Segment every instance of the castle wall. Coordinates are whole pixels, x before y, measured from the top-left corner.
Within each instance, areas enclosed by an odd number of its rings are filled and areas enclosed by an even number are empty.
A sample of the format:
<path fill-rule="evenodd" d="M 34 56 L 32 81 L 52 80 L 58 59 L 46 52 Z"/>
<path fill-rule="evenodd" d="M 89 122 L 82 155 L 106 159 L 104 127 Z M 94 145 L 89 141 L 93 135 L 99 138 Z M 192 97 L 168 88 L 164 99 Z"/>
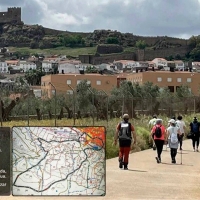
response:
<path fill-rule="evenodd" d="M 175 38 L 171 37 L 163 36 L 152 37 L 140 36 L 134 36 L 134 40 L 144 40 L 147 45 L 152 46 L 159 42 L 159 41 L 164 40 L 168 43 L 174 45 L 179 45 L 184 46 L 188 45 L 188 40 L 186 39 Z"/>
<path fill-rule="evenodd" d="M 6 12 L 0 12 L 0 24 L 10 23 L 14 23 L 12 22 L 16 23 L 21 22 L 21 8 L 17 7 L 12 7 L 14 8 L 8 8 L 8 11 Z"/>

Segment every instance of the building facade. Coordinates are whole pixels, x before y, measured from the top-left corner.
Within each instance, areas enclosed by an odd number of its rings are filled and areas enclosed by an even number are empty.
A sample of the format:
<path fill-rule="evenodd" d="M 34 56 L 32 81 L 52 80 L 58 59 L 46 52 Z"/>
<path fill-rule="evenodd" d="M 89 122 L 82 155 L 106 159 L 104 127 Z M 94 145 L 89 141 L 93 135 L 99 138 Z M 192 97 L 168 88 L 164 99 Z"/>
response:
<path fill-rule="evenodd" d="M 178 71 L 173 72 L 167 71 L 145 71 L 147 72 L 137 73 L 127 74 L 127 81 L 132 81 L 130 82 L 134 83 L 138 82 L 140 84 L 142 84 L 146 82 L 151 82 L 156 85 L 157 85 L 161 88 L 162 88 L 166 87 L 170 89 L 171 92 L 176 92 L 178 87 L 179 87 L 182 85 L 188 85 L 189 88 L 191 92 L 195 95 L 199 95 L 200 81 L 200 73 L 195 72 L 183 71 L 182 72 Z"/>
<path fill-rule="evenodd" d="M 22 72 L 26 72 L 30 70 L 31 68 L 32 70 L 37 68 L 36 64 L 32 62 L 24 61 L 20 61 L 19 66 L 20 64 L 19 68 L 22 70 L 24 71 Z"/>
<path fill-rule="evenodd" d="M 108 93 L 115 87 L 117 86 L 117 76 L 113 75 L 90 74 L 89 74 L 52 74 L 44 76 L 41 79 L 41 87 L 42 93 L 47 95 L 50 99 L 54 93 L 56 87 L 56 93 L 59 94 L 63 93 L 64 94 L 73 94 L 73 89 L 76 90 L 77 85 L 83 80 L 87 80 L 88 84 L 91 84 L 91 87 L 96 89 L 100 91 L 101 90 L 102 90 Z M 53 83 L 54 87 L 51 85 Z"/>
<path fill-rule="evenodd" d="M 0 73 L 8 73 L 8 67 L 6 62 L 1 62 L 0 60 Z"/>

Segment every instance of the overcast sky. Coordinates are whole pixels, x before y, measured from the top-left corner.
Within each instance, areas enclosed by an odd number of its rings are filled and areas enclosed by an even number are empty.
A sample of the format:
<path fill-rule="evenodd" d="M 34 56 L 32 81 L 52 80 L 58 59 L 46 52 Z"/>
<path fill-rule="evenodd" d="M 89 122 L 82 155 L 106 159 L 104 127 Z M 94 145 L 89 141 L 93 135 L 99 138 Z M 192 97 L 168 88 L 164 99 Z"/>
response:
<path fill-rule="evenodd" d="M 134 35 L 149 36 L 169 36 L 183 38 L 188 38 L 194 35 L 200 35 L 200 0 L 0 0 L 0 11 L 6 11 L 8 7 L 12 7 L 17 6 L 22 7 L 22 20 L 26 24 L 39 24 L 45 27 L 61 30 L 75 31 L 80 32 L 92 32 L 97 29 L 106 29 L 117 30 L 124 33 L 133 33 Z"/>

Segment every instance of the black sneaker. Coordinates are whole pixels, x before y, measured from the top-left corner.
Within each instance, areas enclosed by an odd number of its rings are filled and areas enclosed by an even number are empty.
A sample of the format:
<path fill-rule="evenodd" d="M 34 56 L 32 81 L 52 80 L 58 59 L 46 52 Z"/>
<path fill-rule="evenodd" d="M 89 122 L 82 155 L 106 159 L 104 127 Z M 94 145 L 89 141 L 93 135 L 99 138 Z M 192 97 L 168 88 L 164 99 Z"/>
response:
<path fill-rule="evenodd" d="M 126 164 L 124 164 L 124 170 L 128 170 L 128 165 Z"/>
<path fill-rule="evenodd" d="M 160 164 L 160 159 L 157 157 L 155 157 L 155 158 L 158 164 L 159 162 Z"/>
<path fill-rule="evenodd" d="M 123 162 L 121 161 L 119 161 L 119 168 L 123 168 Z"/>

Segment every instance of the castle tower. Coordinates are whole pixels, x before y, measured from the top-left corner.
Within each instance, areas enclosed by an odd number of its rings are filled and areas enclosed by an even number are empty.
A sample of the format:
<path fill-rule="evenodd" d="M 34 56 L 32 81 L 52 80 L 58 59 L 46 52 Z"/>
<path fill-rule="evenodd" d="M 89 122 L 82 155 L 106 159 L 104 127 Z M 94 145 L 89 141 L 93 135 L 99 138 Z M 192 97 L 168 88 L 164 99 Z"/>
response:
<path fill-rule="evenodd" d="M 21 21 L 21 8 L 19 7 L 11 7 L 13 8 L 8 8 L 7 16 L 10 20 L 12 22 L 16 23 L 20 23 Z"/>

